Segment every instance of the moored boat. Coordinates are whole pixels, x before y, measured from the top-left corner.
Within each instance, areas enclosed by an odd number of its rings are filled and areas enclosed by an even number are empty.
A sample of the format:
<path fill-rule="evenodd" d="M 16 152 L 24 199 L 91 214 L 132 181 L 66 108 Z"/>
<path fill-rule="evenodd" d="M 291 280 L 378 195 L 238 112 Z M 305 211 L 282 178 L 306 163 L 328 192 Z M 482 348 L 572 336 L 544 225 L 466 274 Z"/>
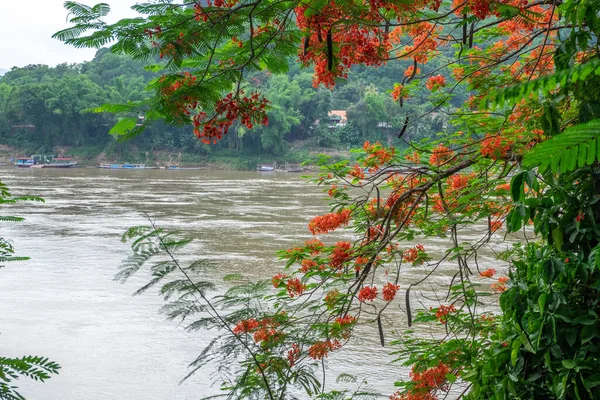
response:
<path fill-rule="evenodd" d="M 76 166 L 78 163 L 69 157 L 56 157 L 49 155 L 34 155 L 28 158 L 18 158 L 15 164 L 17 167 L 24 168 L 68 168 Z"/>
<path fill-rule="evenodd" d="M 114 163 L 110 164 L 108 163 L 104 163 L 106 164 L 101 164 L 97 167 L 103 169 L 157 169 L 157 167 L 149 167 L 145 165 L 147 164 L 138 164 L 126 163 L 122 164 Z"/>
<path fill-rule="evenodd" d="M 35 161 L 33 159 L 29 158 L 18 158 L 15 164 L 17 167 L 24 168 L 28 168 L 34 165 L 35 165 Z"/>
<path fill-rule="evenodd" d="M 37 164 L 31 167 L 46 168 L 68 168 L 75 167 L 78 163 L 73 160 L 72 158 L 68 157 L 59 157 L 55 158 L 52 158 L 49 163 Z"/>
<path fill-rule="evenodd" d="M 275 166 L 275 165 L 262 164 L 257 166 L 257 171 L 262 172 L 274 172 L 276 167 Z"/>

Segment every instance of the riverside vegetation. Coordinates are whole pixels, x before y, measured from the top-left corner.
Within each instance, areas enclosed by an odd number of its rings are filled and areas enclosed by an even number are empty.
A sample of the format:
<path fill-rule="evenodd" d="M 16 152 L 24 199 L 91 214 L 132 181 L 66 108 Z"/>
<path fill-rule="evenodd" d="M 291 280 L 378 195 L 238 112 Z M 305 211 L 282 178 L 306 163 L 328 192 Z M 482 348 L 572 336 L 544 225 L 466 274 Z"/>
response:
<path fill-rule="evenodd" d="M 13 69 L 0 78 L 0 143 L 15 149 L 7 155 L 54 154 L 65 152 L 88 164 L 107 161 L 226 164 L 238 169 L 253 169 L 257 164 L 279 159 L 291 162 L 303 162 L 310 158 L 310 152 L 327 151 L 338 154 L 367 140 L 387 142 L 401 125 L 398 106 L 386 91 L 401 74 L 396 67 L 383 67 L 376 72 L 357 67 L 351 73 L 352 79 L 333 90 L 312 87 L 312 74 L 296 66 L 281 76 L 257 70 L 249 78 L 253 87 L 267 94 L 270 100 L 269 126 L 257 126 L 251 129 L 236 123 L 226 140 L 210 147 L 194 138 L 189 127 L 155 123 L 150 126 L 145 135 L 128 141 L 120 141 L 107 134 L 116 121 L 128 117 L 139 117 L 135 112 L 122 112 L 114 115 L 89 112 L 105 103 L 124 103 L 149 99 L 151 94 L 145 87 L 161 75 L 145 67 L 147 62 L 101 48 L 93 60 L 79 64 L 63 64 L 53 67 L 34 65 Z M 411 135 L 417 137 L 432 136 L 446 119 L 442 114 L 425 119 Z M 330 109 L 347 111 L 348 125 L 333 128 L 328 116 Z M 410 104 L 416 110 L 425 108 L 425 99 Z"/>

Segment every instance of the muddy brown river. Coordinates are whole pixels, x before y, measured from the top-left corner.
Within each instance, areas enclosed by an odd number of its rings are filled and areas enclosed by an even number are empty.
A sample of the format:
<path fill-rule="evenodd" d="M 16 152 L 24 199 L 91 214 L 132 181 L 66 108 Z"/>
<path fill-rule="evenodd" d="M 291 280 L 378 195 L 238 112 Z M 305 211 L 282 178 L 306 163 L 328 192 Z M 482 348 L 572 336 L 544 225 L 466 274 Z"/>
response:
<path fill-rule="evenodd" d="M 120 243 L 120 235 L 130 226 L 147 224 L 144 213 L 148 213 L 160 226 L 182 230 L 195 237 L 192 249 L 198 256 L 214 260 L 223 273 L 242 273 L 253 280 L 270 277 L 283 266 L 274 255 L 277 250 L 292 247 L 311 237 L 306 225 L 310 217 L 328 211 L 327 201 L 320 188 L 306 183 L 298 174 L 181 170 L 103 170 L 88 168 L 22 170 L 3 167 L 0 177 L 15 194 L 40 195 L 46 203 L 29 203 L 3 207 L 1 214 L 23 216 L 27 221 L 17 224 L 1 223 L 2 236 L 12 239 L 19 255 L 31 256 L 31 261 L 7 264 L 0 272 L 0 355 L 12 356 L 28 354 L 43 355 L 62 364 L 61 374 L 42 384 L 20 380 L 19 385 L 27 399 L 43 400 L 170 399 L 195 399 L 218 392 L 218 386 L 211 386 L 210 371 L 201 372 L 182 384 L 180 380 L 187 372 L 187 368 L 211 337 L 207 332 L 188 332 L 157 312 L 163 301 L 154 291 L 132 298 L 132 293 L 148 280 L 146 275 L 140 273 L 125 284 L 119 284 L 113 279 L 120 263 L 128 254 L 128 245 Z M 389 348 L 379 347 L 376 333 L 367 329 L 362 338 L 329 359 L 328 382 L 334 382 L 337 373 L 348 372 L 367 380 L 370 387 L 388 396 L 393 390 L 392 381 L 408 372 L 390 363 Z M 440 238 L 426 243 L 428 250 L 442 249 L 448 240 Z M 407 272 L 406 280 L 417 279 L 424 272 L 417 270 Z M 226 284 L 215 278 L 218 285 L 224 289 Z M 444 281 L 450 274 L 442 274 L 438 279 Z"/>

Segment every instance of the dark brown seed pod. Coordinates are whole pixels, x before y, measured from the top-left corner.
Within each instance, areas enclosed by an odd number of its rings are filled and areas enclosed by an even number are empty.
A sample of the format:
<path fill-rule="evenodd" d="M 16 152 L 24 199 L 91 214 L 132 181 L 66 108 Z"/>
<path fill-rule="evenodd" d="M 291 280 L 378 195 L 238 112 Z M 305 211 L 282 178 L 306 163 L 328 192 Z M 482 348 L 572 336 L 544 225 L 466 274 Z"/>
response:
<path fill-rule="evenodd" d="M 333 43 L 331 29 L 327 31 L 327 52 L 328 70 L 331 71 L 333 70 Z"/>
<path fill-rule="evenodd" d="M 462 43 L 465 44 L 467 43 L 467 26 L 466 22 L 467 16 L 466 14 L 463 14 L 463 24 L 462 29 L 463 27 L 463 32 Z"/>
<path fill-rule="evenodd" d="M 474 29 L 475 23 L 473 22 L 470 27 L 469 38 L 469 45 L 468 43 L 469 48 L 471 48 L 473 47 L 473 43 Z"/>
<path fill-rule="evenodd" d="M 401 138 L 405 133 L 407 129 L 409 122 L 410 121 L 409 116 L 406 116 L 403 126 L 401 130 L 398 135 L 398 138 Z"/>

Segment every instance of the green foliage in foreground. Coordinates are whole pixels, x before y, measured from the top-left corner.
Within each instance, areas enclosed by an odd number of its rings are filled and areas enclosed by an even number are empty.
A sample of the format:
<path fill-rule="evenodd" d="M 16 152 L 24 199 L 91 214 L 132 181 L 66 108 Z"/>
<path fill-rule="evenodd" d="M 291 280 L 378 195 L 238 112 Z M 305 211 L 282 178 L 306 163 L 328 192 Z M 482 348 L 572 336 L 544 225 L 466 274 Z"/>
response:
<path fill-rule="evenodd" d="M 524 171 L 513 178 L 513 197 L 515 207 L 507 219 L 509 230 L 515 231 L 530 221 L 543 241 L 517 245 L 511 257 L 514 267 L 510 275 L 511 287 L 499 298 L 503 313 L 499 327 L 494 336 L 495 344 L 487 350 L 487 362 L 481 364 L 476 374 L 476 382 L 467 398 L 504 399 L 508 398 L 539 399 L 600 399 L 600 272 L 600 206 L 597 189 L 600 184 L 600 166 L 595 165 L 556 175 L 548 169 L 543 176 Z"/>
<path fill-rule="evenodd" d="M 43 382 L 54 374 L 57 374 L 60 367 L 58 364 L 43 357 L 35 356 L 27 356 L 16 358 L 4 357 L 0 356 L 0 399 L 5 400 L 21 400 L 25 398 L 19 393 L 18 388 L 15 383 L 20 377 L 24 377 Z M 14 256 L 15 251 L 9 239 L 0 236 L 0 269 L 5 262 L 20 261 L 28 260 L 28 257 Z M 40 198 L 28 196 L 12 197 L 7 186 L 0 181 L 0 205 L 14 204 L 19 201 L 43 201 Z M 0 216 L 0 222 L 18 222 L 23 220 L 23 218 L 11 216 Z"/>
<path fill-rule="evenodd" d="M 319 376 L 323 367 L 320 362 L 302 359 L 303 365 L 299 368 L 293 368 L 287 364 L 288 351 L 295 346 L 305 347 L 320 331 L 307 330 L 302 327 L 293 328 L 297 321 L 315 317 L 308 315 L 314 302 L 307 302 L 294 308 L 289 308 L 287 313 L 272 313 L 281 303 L 290 303 L 286 296 L 272 296 L 270 281 L 251 282 L 238 274 L 226 274 L 222 278 L 229 288 L 223 293 L 215 295 L 218 284 L 216 278 L 217 266 L 208 259 L 194 259 L 185 262 L 181 254 L 191 241 L 176 232 L 171 232 L 156 226 L 151 220 L 151 226 L 132 227 L 123 234 L 122 241 L 131 243 L 132 253 L 122 264 L 115 279 L 124 282 L 142 269 L 148 269 L 152 276 L 149 282 L 136 291 L 136 295 L 155 287 L 166 302 L 161 311 L 170 319 L 178 321 L 189 331 L 213 330 L 218 333 L 190 365 L 190 371 L 183 381 L 204 369 L 213 371 L 212 378 L 221 385 L 222 394 L 205 398 L 251 399 L 262 400 L 266 398 L 288 398 L 291 392 L 298 391 L 318 399 L 338 400 L 349 399 L 372 400 L 380 398 L 352 375 L 343 374 L 338 377 L 338 382 L 355 386 L 355 390 L 341 390 L 325 391 L 323 378 Z M 271 336 L 259 344 L 237 331 L 236 325 L 242 320 L 262 320 L 291 329 L 285 336 Z M 326 324 L 321 324 L 321 329 L 326 329 Z"/>

